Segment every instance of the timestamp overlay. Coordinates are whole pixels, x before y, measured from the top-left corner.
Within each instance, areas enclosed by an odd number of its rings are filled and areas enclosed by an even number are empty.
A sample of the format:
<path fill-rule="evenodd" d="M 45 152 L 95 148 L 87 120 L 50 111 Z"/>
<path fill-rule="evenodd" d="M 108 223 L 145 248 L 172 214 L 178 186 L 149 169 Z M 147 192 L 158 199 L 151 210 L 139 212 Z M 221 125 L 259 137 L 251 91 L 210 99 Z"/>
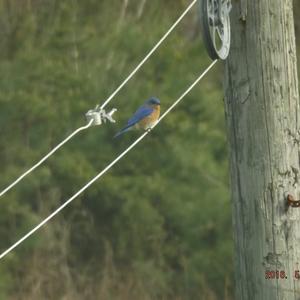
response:
<path fill-rule="evenodd" d="M 300 270 L 298 269 L 293 270 L 291 275 L 290 272 L 286 272 L 285 270 L 275 269 L 273 270 L 269 269 L 265 271 L 265 279 L 268 280 L 287 280 L 289 279 L 300 280 Z"/>

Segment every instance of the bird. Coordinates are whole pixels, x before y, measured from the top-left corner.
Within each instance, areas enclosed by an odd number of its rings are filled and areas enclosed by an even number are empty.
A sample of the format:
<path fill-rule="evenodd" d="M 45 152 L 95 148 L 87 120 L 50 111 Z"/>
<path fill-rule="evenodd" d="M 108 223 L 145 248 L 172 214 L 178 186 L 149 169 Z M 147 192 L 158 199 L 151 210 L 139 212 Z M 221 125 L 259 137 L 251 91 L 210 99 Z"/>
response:
<path fill-rule="evenodd" d="M 125 127 L 124 127 L 113 137 L 116 138 L 122 135 L 126 132 L 133 129 L 139 129 L 148 130 L 152 128 L 156 123 L 160 115 L 160 101 L 158 98 L 152 97 L 145 101 L 145 102 L 134 114 L 128 121 Z"/>

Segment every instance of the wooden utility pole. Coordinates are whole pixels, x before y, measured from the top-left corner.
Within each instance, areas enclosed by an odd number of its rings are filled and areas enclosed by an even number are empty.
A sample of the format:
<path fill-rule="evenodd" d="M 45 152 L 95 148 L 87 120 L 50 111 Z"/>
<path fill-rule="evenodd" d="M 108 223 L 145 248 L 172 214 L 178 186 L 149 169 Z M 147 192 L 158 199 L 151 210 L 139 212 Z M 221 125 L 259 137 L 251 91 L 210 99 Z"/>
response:
<path fill-rule="evenodd" d="M 300 199 L 300 175 L 299 171 L 300 161 L 300 118 L 295 39 L 292 0 L 232 0 L 233 8 L 231 14 L 232 38 L 230 55 L 226 63 L 226 72 L 225 79 L 226 93 L 225 106 L 229 141 L 233 212 L 233 221 L 235 245 L 236 300 L 300 300 L 300 279 L 296 279 L 300 270 L 300 208 L 286 208 L 286 193 L 293 195 L 296 199 Z"/>

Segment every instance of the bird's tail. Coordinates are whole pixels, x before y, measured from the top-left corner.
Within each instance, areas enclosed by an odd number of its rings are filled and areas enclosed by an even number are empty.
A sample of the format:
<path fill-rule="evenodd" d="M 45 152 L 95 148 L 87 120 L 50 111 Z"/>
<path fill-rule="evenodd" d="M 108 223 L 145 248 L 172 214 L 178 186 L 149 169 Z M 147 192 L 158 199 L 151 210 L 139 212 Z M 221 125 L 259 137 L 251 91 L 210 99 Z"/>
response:
<path fill-rule="evenodd" d="M 124 134 L 126 132 L 132 129 L 132 127 L 124 127 L 124 128 L 120 130 L 117 134 L 114 135 L 114 138 L 117 138 Z"/>

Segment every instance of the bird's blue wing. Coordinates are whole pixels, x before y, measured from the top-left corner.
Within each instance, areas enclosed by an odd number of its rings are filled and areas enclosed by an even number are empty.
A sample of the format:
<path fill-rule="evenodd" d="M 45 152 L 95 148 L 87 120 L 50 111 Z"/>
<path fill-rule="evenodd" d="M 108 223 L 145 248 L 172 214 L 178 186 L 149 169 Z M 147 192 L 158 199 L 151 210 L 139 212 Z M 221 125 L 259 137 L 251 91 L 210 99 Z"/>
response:
<path fill-rule="evenodd" d="M 148 116 L 153 112 L 153 108 L 146 106 L 141 106 L 130 119 L 129 119 L 126 127 L 130 127 L 134 125 L 144 118 Z"/>
<path fill-rule="evenodd" d="M 126 132 L 131 129 L 132 125 L 133 126 L 141 120 L 150 115 L 154 110 L 154 109 L 148 106 L 144 105 L 140 107 L 135 113 L 128 121 L 126 126 L 122 129 L 114 136 L 115 138 L 120 136 Z"/>

